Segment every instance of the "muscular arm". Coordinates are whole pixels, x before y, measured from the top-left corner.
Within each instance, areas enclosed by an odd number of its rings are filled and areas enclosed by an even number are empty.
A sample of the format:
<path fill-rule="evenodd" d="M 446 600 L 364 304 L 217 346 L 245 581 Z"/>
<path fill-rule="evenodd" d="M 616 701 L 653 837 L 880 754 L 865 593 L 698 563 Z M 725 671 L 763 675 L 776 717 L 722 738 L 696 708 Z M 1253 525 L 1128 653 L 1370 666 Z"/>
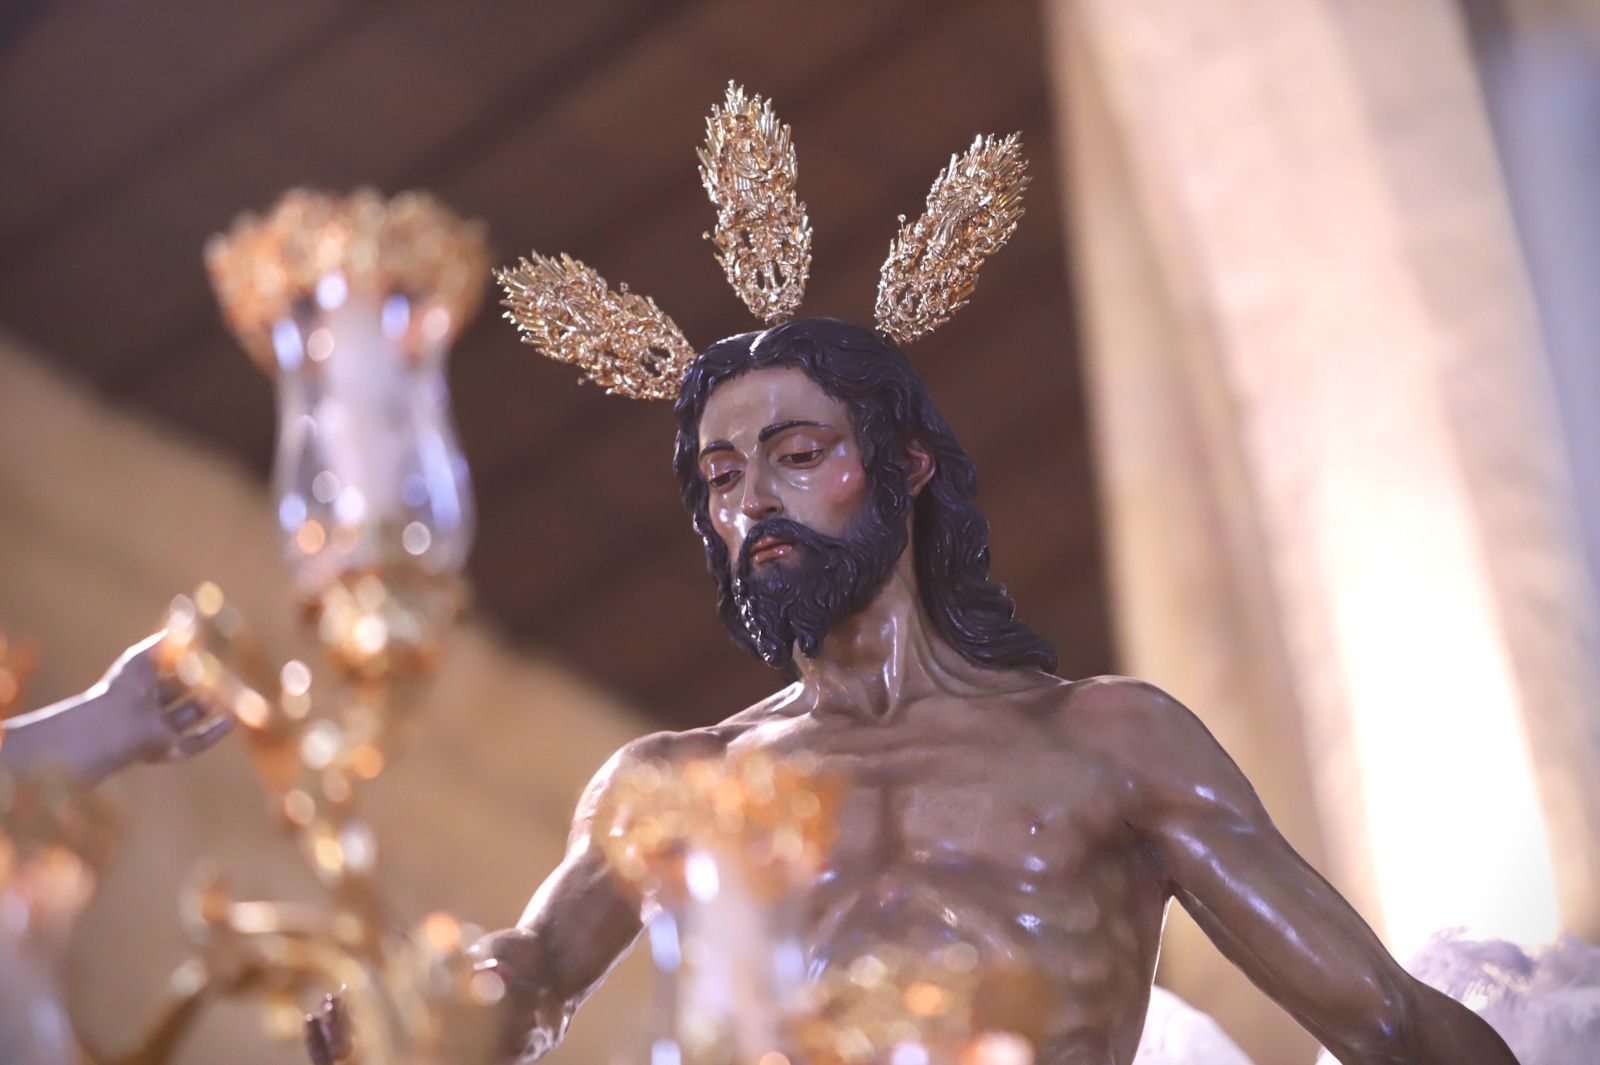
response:
<path fill-rule="evenodd" d="M 1412 978 L 1395 961 L 1351 906 L 1291 848 L 1277 831 L 1248 781 L 1194 715 L 1154 688 L 1133 681 L 1102 682 L 1113 734 L 1126 735 L 1134 790 L 1132 826 L 1151 848 L 1174 894 L 1224 954 L 1321 1041 L 1345 1065 L 1517 1065 L 1499 1035 L 1470 1010 Z"/>
<path fill-rule="evenodd" d="M 478 968 L 493 968 L 506 981 L 505 1020 L 502 1031 L 501 1058 L 506 1062 L 532 1062 L 550 1051 L 561 1040 L 576 1009 L 626 952 L 641 931 L 640 899 L 627 893 L 611 875 L 597 839 L 593 838 L 596 813 L 612 780 L 631 765 L 655 753 L 649 737 L 621 749 L 593 779 L 580 800 L 563 861 L 534 894 L 516 927 L 489 935 L 475 949 L 484 956 Z"/>

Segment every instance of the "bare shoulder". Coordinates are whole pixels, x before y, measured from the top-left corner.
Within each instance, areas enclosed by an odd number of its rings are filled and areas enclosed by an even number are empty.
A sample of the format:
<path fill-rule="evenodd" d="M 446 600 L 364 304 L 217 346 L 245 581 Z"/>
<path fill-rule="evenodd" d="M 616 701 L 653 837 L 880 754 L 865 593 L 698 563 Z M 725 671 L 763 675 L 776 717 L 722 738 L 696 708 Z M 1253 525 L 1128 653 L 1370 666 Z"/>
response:
<path fill-rule="evenodd" d="M 1072 742 L 1094 749 L 1145 799 L 1170 799 L 1208 796 L 1215 800 L 1252 795 L 1248 783 L 1199 717 L 1182 703 L 1153 684 L 1129 677 L 1101 676 L 1073 682 L 1063 691 L 1054 719 Z"/>
<path fill-rule="evenodd" d="M 676 761 L 693 758 L 715 756 L 721 753 L 725 743 L 713 727 L 678 731 L 662 731 L 645 735 L 629 742 L 617 751 L 612 760 L 619 768 L 649 762 Z"/>
<path fill-rule="evenodd" d="M 729 744 L 745 731 L 782 713 L 782 708 L 793 699 L 793 688 L 786 688 L 713 725 L 680 731 L 660 731 L 639 737 L 619 748 L 595 776 L 591 789 L 601 788 L 620 773 L 644 763 L 663 762 L 679 762 L 699 758 L 715 758 L 725 754 Z"/>
<path fill-rule="evenodd" d="M 771 720 L 798 712 L 797 701 L 802 685 L 797 682 L 777 691 L 722 721 L 710 730 L 726 736 L 730 740 L 742 732 Z"/>
<path fill-rule="evenodd" d="M 1148 742 L 1170 734 L 1186 734 L 1181 738 L 1191 738 L 1195 729 L 1205 733 L 1204 726 L 1195 715 L 1174 698 L 1153 684 L 1135 678 L 1107 675 L 1068 682 L 1058 691 L 1055 718 L 1065 728 L 1091 732 L 1114 744 L 1120 741 Z"/>
<path fill-rule="evenodd" d="M 696 758 L 718 757 L 725 751 L 727 741 L 719 736 L 714 729 L 696 729 L 681 731 L 661 731 L 642 736 L 628 742 L 612 754 L 591 779 L 580 800 L 578 813 L 580 817 L 593 813 L 615 781 L 631 770 L 647 763 L 687 761 Z"/>
<path fill-rule="evenodd" d="M 617 750 L 592 778 L 580 803 L 580 815 L 597 808 L 611 784 L 630 769 L 646 763 L 682 762 L 700 758 L 718 758 L 725 754 L 729 745 L 739 736 L 762 723 L 784 714 L 784 708 L 793 702 L 796 685 L 779 691 L 715 725 L 680 731 L 660 731 L 636 738 Z"/>

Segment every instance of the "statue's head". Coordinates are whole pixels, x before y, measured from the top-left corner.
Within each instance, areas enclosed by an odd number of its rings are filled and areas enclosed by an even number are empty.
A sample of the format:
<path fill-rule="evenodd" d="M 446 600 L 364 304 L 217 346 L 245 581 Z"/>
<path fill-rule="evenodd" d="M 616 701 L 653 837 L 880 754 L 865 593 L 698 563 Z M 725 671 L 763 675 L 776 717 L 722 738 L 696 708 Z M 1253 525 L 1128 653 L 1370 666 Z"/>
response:
<path fill-rule="evenodd" d="M 653 300 L 623 286 L 614 290 L 596 271 L 569 256 L 531 255 L 498 272 L 508 314 L 524 340 L 557 361 L 572 364 L 608 392 L 640 399 L 674 399 L 678 428 L 674 467 L 718 589 L 722 619 L 737 642 L 789 673 L 795 648 L 814 657 L 830 629 L 870 605 L 897 569 L 916 584 L 922 607 L 939 632 L 968 660 L 989 667 L 1055 669 L 1055 650 L 1018 620 L 1004 587 L 989 579 L 988 524 L 972 501 L 977 482 L 972 464 L 898 346 L 937 329 L 970 299 L 982 263 L 1007 242 L 1018 224 L 1028 177 L 1018 136 L 979 136 L 934 179 L 921 217 L 901 223 L 882 268 L 873 306 L 877 332 L 831 319 L 795 319 L 811 267 L 812 230 L 797 190 L 797 162 L 789 127 L 777 119 L 770 102 L 730 82 L 723 103 L 711 109 L 699 176 L 718 214 L 710 240 L 731 287 L 757 318 L 777 326 L 724 339 L 700 353 Z"/>
<path fill-rule="evenodd" d="M 1013 615 L 1013 603 L 1003 586 L 989 579 L 988 522 L 972 501 L 977 486 L 974 466 L 898 346 L 866 328 L 831 319 L 801 319 L 719 341 L 700 355 L 685 376 L 674 408 L 678 426 L 674 465 L 686 507 L 704 544 L 724 623 L 737 643 L 788 673 L 794 650 L 815 657 L 831 627 L 870 605 L 910 548 L 910 563 L 924 610 L 942 636 L 969 660 L 985 667 L 1055 669 L 1055 650 Z"/>

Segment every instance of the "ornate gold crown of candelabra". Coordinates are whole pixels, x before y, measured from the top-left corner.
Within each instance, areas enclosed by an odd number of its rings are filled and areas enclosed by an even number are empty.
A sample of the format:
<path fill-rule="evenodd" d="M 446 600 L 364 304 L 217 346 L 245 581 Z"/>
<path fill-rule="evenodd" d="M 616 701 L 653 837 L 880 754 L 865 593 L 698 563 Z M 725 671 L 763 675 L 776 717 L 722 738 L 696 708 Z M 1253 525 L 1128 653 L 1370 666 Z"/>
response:
<path fill-rule="evenodd" d="M 364 291 L 406 295 L 419 305 L 409 309 L 399 342 L 408 349 L 449 340 L 474 313 L 482 299 L 482 272 L 486 267 L 484 227 L 478 222 L 463 221 L 427 193 L 407 192 L 386 200 L 370 188 L 340 198 L 297 188 L 285 194 L 266 216 L 241 215 L 226 234 L 215 234 L 206 244 L 205 261 L 222 313 L 243 347 L 271 374 L 280 370 L 274 333 L 280 322 L 293 320 L 302 301 L 330 302 L 328 277 L 346 293 Z"/>
<path fill-rule="evenodd" d="M 715 229 L 708 235 L 731 286 L 756 317 L 773 325 L 791 318 L 799 308 L 810 267 L 813 230 L 797 191 L 797 162 L 788 125 L 778 121 L 770 102 L 730 82 L 724 101 L 707 119 L 707 141 L 699 153 L 701 179 L 718 214 Z M 1010 238 L 1022 213 L 1022 194 L 1029 180 L 1018 134 L 1000 138 L 982 134 L 935 179 L 920 219 L 901 223 L 880 273 L 875 310 L 878 330 L 903 345 L 943 325 L 971 296 L 981 264 Z M 674 399 L 696 352 L 677 325 L 650 299 L 621 286 L 615 292 L 597 272 L 567 255 L 551 258 L 532 253 L 515 266 L 495 271 L 506 293 L 506 317 L 544 356 L 577 366 L 605 391 L 641 399 Z"/>

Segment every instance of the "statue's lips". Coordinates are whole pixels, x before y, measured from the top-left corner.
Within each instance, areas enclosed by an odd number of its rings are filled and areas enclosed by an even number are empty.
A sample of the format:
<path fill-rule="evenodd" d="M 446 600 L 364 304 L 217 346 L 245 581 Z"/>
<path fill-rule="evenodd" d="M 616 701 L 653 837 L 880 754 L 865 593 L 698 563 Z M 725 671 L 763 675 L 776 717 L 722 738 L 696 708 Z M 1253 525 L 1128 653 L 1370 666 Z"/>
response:
<path fill-rule="evenodd" d="M 774 537 L 768 537 L 754 543 L 749 554 L 750 565 L 754 568 L 788 555 L 793 551 L 793 545 L 788 541 Z"/>

